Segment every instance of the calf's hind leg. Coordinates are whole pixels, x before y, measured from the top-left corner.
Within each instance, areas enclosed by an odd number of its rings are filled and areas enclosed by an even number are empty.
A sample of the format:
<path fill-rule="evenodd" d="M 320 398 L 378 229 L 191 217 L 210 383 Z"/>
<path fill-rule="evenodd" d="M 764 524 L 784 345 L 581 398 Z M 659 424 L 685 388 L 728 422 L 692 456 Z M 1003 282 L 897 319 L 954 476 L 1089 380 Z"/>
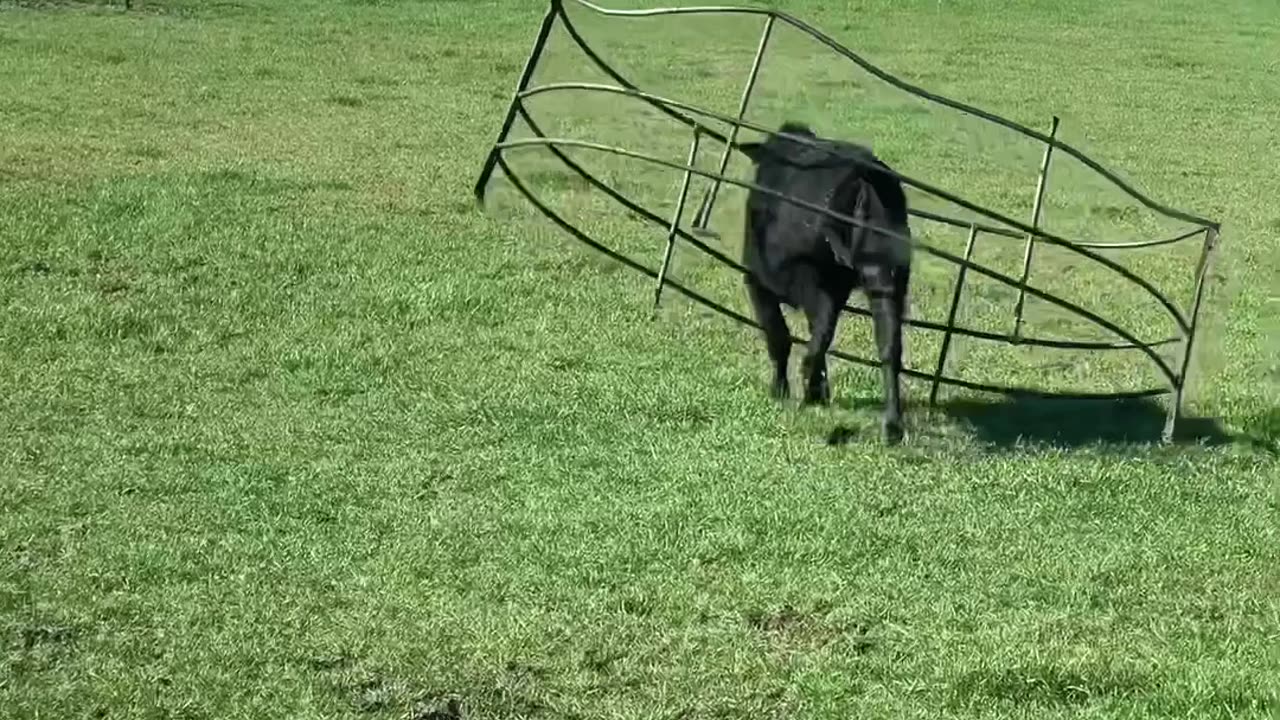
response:
<path fill-rule="evenodd" d="M 748 276 L 746 282 L 747 290 L 757 321 L 761 326 L 765 338 L 769 356 L 774 370 L 774 376 L 771 386 L 771 395 L 778 399 L 787 399 L 790 394 L 788 378 L 788 364 L 791 345 L 790 333 L 781 310 L 779 298 L 772 292 Z"/>

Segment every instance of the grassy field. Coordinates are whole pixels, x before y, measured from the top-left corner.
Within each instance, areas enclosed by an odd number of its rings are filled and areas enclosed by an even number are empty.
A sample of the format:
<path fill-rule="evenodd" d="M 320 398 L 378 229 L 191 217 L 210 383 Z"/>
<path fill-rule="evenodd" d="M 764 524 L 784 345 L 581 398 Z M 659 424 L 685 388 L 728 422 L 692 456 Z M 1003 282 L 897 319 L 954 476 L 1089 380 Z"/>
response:
<path fill-rule="evenodd" d="M 669 293 L 651 321 L 651 283 L 559 233 L 496 183 L 488 212 L 475 208 L 470 193 L 544 8 L 540 1 L 147 0 L 129 14 L 111 4 L 0 1 L 0 717 L 11 718 L 1131 718 L 1280 717 L 1280 189 L 1279 163 L 1280 7 L 1264 0 L 1069 0 L 999 4 L 968 0 L 795 0 L 781 4 L 902 78 L 1043 129 L 1056 112 L 1065 135 L 1161 202 L 1223 221 L 1222 254 L 1212 273 L 1185 432 L 1174 446 L 1157 445 L 1161 406 L 1013 403 L 947 389 L 937 411 L 925 412 L 926 384 L 908 384 L 910 441 L 892 450 L 877 442 L 878 373 L 836 360 L 831 409 L 783 407 L 767 399 L 765 350 L 756 333 Z M 767 125 L 792 116 L 875 146 L 899 169 L 1027 218 L 1039 151 L 881 90 L 784 32 L 764 73 L 754 119 Z M 646 88 L 732 110 L 759 30 L 750 20 L 666 23 L 658 33 L 583 18 L 583 27 Z M 1143 360 L 1119 352 L 1099 359 L 959 341 L 951 370 L 966 377 L 1053 386 L 1136 387 L 1154 381 Z M 1055 168 L 1046 223 L 1064 233 L 1146 236 L 1169 230 L 1064 160 Z M 653 149 L 682 160 L 688 135 L 627 103 L 540 98 L 548 130 Z M 656 265 L 664 233 L 629 217 L 533 152 L 519 159 L 537 190 L 610 243 Z M 1140 296 L 1049 252 L 1032 280 L 1096 307 L 1145 338 L 1170 333 Z M 670 209 L 678 175 L 589 158 L 663 214 Z M 745 310 L 738 278 L 681 249 L 674 276 Z M 1186 303 L 1194 247 L 1125 259 Z M 976 284 L 964 322 L 1003 332 L 1012 320 L 1007 289 Z M 912 312 L 935 318 L 950 292 L 951 268 L 922 259 Z M 540 81 L 599 79 L 557 34 Z M 725 251 L 735 255 L 741 192 L 725 191 L 715 217 Z M 1030 326 L 1044 336 L 1090 330 L 1033 303 Z M 1022 247 L 983 244 L 977 259 L 1008 272 Z M 867 355 L 867 323 L 842 324 L 839 347 Z M 911 334 L 911 364 L 928 368 L 937 337 Z M 928 238 L 951 249 L 964 238 L 922 227 Z"/>

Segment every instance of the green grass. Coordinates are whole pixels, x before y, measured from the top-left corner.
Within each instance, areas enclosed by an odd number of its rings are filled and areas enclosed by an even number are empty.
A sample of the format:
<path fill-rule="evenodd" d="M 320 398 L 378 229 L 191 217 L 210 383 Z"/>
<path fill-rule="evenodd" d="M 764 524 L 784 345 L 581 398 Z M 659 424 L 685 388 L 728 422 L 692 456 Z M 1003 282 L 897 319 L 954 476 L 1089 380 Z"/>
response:
<path fill-rule="evenodd" d="M 464 717 L 715 718 L 1275 717 L 1280 714 L 1280 299 L 1275 56 L 1280 20 L 1275 4 L 1076 0 L 1000 5 L 969 0 L 784 4 L 904 79 L 1042 128 L 1059 113 L 1064 134 L 1160 201 L 1223 221 L 1222 254 L 1213 272 L 1183 440 L 1157 446 L 1161 407 L 1001 402 L 950 390 L 929 414 L 922 383 L 909 384 L 911 441 L 891 450 L 876 440 L 880 386 L 874 370 L 836 362 L 833 408 L 804 410 L 767 399 L 765 350 L 756 334 L 670 293 L 651 322 L 651 285 L 539 220 L 499 182 L 486 213 L 469 196 L 544 7 L 538 2 L 149 1 L 127 15 L 110 3 L 0 2 L 0 716 L 16 718 L 445 718 L 451 699 Z M 763 75 L 754 118 L 767 126 L 791 115 L 874 145 L 901 170 L 1028 218 L 1038 151 L 870 85 L 784 32 Z M 644 87 L 732 111 L 758 27 L 747 20 L 656 25 L 662 51 L 645 50 L 639 30 L 581 20 Z M 1056 386 L 1135 387 L 1154 381 L 1140 357 L 1084 357 L 958 341 L 951 370 L 969 377 Z M 552 130 L 683 156 L 688 135 L 626 103 L 546 98 L 539 111 Z M 1064 161 L 1050 182 L 1049 228 L 1121 238 L 1168 229 Z M 656 265 L 663 239 L 531 152 L 518 160 L 544 196 L 610 243 Z M 1033 278 L 1150 337 L 1169 330 L 1140 295 L 1061 255 L 1045 253 Z M 663 213 L 670 209 L 679 176 L 593 156 L 583 157 Z M 681 249 L 674 275 L 738 309 L 747 308 L 737 278 Z M 1192 253 L 1180 250 L 1125 260 L 1186 302 Z M 976 283 L 963 308 L 965 323 L 1005 331 L 1011 321 L 1008 290 Z M 929 318 L 944 310 L 953 269 L 922 258 L 913 311 Z M 540 81 L 597 78 L 556 35 Z M 1088 327 L 1033 304 L 1032 327 L 1045 335 L 1090 332 Z M 714 221 L 735 254 L 741 192 L 726 191 Z M 1022 257 L 1019 246 L 982 245 L 978 259 L 1006 271 Z M 938 339 L 919 332 L 909 338 L 911 364 L 928 368 Z M 842 324 L 840 347 L 867 355 L 867 324 Z M 964 238 L 922 227 L 927 237 L 950 249 Z"/>

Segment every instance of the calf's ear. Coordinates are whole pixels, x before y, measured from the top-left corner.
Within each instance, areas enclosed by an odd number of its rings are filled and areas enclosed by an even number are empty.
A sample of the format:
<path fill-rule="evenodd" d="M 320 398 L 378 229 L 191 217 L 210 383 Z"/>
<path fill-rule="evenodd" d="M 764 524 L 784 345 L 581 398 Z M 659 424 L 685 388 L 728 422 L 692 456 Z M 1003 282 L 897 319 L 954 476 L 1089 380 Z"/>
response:
<path fill-rule="evenodd" d="M 860 180 L 854 207 L 851 216 L 864 225 L 860 226 L 855 225 L 852 230 L 853 247 L 868 251 L 875 251 L 879 248 L 874 244 L 868 245 L 877 229 L 886 227 L 888 215 L 875 189 L 869 181 Z"/>
<path fill-rule="evenodd" d="M 767 152 L 764 147 L 764 143 L 754 142 L 746 143 L 735 143 L 737 149 L 745 154 L 754 163 L 759 164 Z"/>

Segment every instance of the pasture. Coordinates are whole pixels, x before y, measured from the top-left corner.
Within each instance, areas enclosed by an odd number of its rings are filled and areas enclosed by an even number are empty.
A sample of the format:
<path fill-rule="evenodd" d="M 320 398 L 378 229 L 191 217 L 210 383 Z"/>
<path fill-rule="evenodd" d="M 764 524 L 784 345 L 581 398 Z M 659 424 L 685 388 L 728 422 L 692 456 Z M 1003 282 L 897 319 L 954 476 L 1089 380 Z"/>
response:
<path fill-rule="evenodd" d="M 946 388 L 936 411 L 925 408 L 926 383 L 906 382 L 908 442 L 889 448 L 878 442 L 879 372 L 832 359 L 832 407 L 804 408 L 772 401 L 760 335 L 668 292 L 652 320 L 652 282 L 579 245 L 500 189 L 484 213 L 470 195 L 545 7 L 541 0 L 139 0 L 128 14 L 114 3 L 0 1 L 0 712 L 4 718 L 1268 718 L 1280 715 L 1280 161 L 1280 7 L 1265 0 L 1069 0 L 999 4 L 970 0 L 778 0 L 785 8 L 903 79 L 1042 129 L 1056 112 L 1066 137 L 1164 203 L 1222 221 L 1182 436 L 1159 446 L 1162 405 L 1013 402 Z M 793 116 L 870 143 L 896 167 L 1027 217 L 1038 154 L 858 93 L 821 57 L 784 38 L 761 78 L 763 124 Z M 616 24 L 591 27 L 647 87 L 701 103 L 734 105 L 758 31 L 680 22 L 661 53 Z M 1030 350 L 958 342 L 959 370 L 1039 385 L 1128 385 L 1148 369 L 1133 357 L 1043 359 Z M 528 154 L 539 188 L 617 245 L 658 257 L 663 237 Z M 560 107 L 565 134 L 592 116 L 600 138 L 683 154 L 687 137 L 654 129 L 618 104 L 595 100 Z M 1046 222 L 1150 233 L 1145 221 L 1074 186 L 1066 163 Z M 1044 283 L 1106 306 L 1129 328 L 1155 323 L 1128 296 L 1047 255 Z M 681 249 L 674 275 L 745 309 L 740 279 Z M 1189 255 L 1153 252 L 1134 260 L 1144 274 L 1189 293 Z M 930 313 L 950 292 L 948 268 L 926 264 L 913 278 L 913 308 Z M 743 192 L 725 190 L 713 222 L 735 258 Z M 655 172 L 619 176 L 665 208 L 677 177 Z M 1008 297 L 977 288 L 972 322 L 1008 323 Z M 837 345 L 871 357 L 869 322 L 845 319 Z M 547 71 L 593 81 L 581 61 L 560 54 Z M 936 337 L 909 336 L 910 362 L 930 357 Z M 1036 309 L 1036 327 L 1068 330 L 1069 321 Z M 992 264 L 1018 261 L 1020 248 L 984 250 Z"/>

